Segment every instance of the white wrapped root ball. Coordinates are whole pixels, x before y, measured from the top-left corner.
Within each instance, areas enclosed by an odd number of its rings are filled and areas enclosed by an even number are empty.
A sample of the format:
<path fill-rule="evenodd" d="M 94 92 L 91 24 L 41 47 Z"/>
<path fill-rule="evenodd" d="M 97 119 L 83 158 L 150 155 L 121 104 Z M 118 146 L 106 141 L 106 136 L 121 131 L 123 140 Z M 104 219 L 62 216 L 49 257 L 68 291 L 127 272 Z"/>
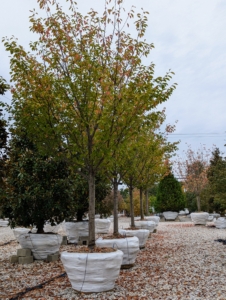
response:
<path fill-rule="evenodd" d="M 88 236 L 89 234 L 89 228 L 88 230 L 89 223 L 86 221 L 82 222 L 66 222 L 65 221 L 64 226 L 68 240 L 69 243 L 78 243 L 79 236 Z"/>
<path fill-rule="evenodd" d="M 157 225 L 156 224 L 154 221 L 148 221 L 144 220 L 142 221 L 135 221 L 135 227 L 139 229 L 145 229 L 149 230 L 150 233 L 152 233 L 155 229 Z"/>
<path fill-rule="evenodd" d="M 52 226 L 50 223 L 46 223 L 44 226 L 44 232 L 58 233 L 61 229 L 61 224 L 57 224 Z"/>
<path fill-rule="evenodd" d="M 206 225 L 206 221 L 207 222 L 209 217 L 209 213 L 205 212 L 201 212 L 197 213 L 192 213 L 190 214 L 191 218 L 191 219 L 195 225 Z"/>
<path fill-rule="evenodd" d="M 144 248 L 147 240 L 149 236 L 149 230 L 145 229 L 130 230 L 128 229 L 120 229 L 119 232 L 121 235 L 125 235 L 127 237 L 132 236 L 136 236 L 139 240 L 139 246 L 140 248 Z"/>
<path fill-rule="evenodd" d="M 178 217 L 178 213 L 177 212 L 169 211 L 165 211 L 164 213 L 163 211 L 163 215 L 165 219 L 166 220 L 173 221 L 174 220 Z"/>
<path fill-rule="evenodd" d="M 123 255 L 122 251 L 118 250 L 117 251 L 104 253 L 75 253 L 61 252 L 61 260 L 72 286 L 72 288 L 79 292 L 83 292 L 87 293 L 108 291 L 113 289 L 115 284 L 115 280 L 118 278 L 122 261 Z"/>
<path fill-rule="evenodd" d="M 95 219 L 95 233 L 98 234 L 104 233 L 108 233 L 110 228 L 111 222 L 109 219 Z"/>
<path fill-rule="evenodd" d="M 145 219 L 149 221 L 154 221 L 158 226 L 160 219 L 160 217 L 158 216 L 146 216 Z"/>
<path fill-rule="evenodd" d="M 57 252 L 58 252 L 62 242 L 62 236 L 57 234 L 48 234 L 26 233 L 18 236 L 18 241 L 20 244 L 22 248 L 27 248 L 31 250 L 33 255 L 35 259 L 39 260 L 43 260 L 46 259 L 49 254 L 53 254 Z"/>
<path fill-rule="evenodd" d="M 127 265 L 132 266 L 135 262 L 137 254 L 139 251 L 139 240 L 138 238 L 134 236 L 134 237 L 117 238 L 109 239 L 104 239 L 100 238 L 96 240 L 96 246 L 101 247 L 109 247 L 120 250 L 123 252 L 123 258 L 122 265 Z"/>
<path fill-rule="evenodd" d="M 6 219 L 0 219 L 0 227 L 7 227 L 9 225 L 9 221 Z"/>
<path fill-rule="evenodd" d="M 25 228 L 21 227 L 22 228 L 17 227 L 19 228 L 14 228 L 13 231 L 15 237 L 18 242 L 19 242 L 19 238 L 22 234 L 23 235 L 27 234 L 30 230 L 29 228 Z"/>
<path fill-rule="evenodd" d="M 216 228 L 221 229 L 222 229 L 226 228 L 226 218 L 222 217 L 219 218 L 214 221 L 214 223 L 216 227 Z"/>

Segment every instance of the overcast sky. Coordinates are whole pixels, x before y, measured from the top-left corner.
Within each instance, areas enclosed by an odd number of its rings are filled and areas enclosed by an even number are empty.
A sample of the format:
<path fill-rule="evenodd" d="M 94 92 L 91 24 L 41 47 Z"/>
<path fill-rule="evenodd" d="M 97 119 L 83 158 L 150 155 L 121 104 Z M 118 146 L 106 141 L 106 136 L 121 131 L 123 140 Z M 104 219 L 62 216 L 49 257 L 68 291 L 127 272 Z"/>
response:
<path fill-rule="evenodd" d="M 170 141 L 181 140 L 179 153 L 183 155 L 181 150 L 186 149 L 185 143 L 190 144 L 192 148 L 198 149 L 202 143 L 211 149 L 214 144 L 226 153 L 226 134 L 225 118 L 226 106 L 226 0 L 200 0 L 196 1 L 186 0 L 125 0 L 125 7 L 129 9 L 133 4 L 138 9 L 142 7 L 149 12 L 149 25 L 146 35 L 146 40 L 156 46 L 147 60 L 156 64 L 156 75 L 163 75 L 170 69 L 176 73 L 173 79 L 178 85 L 169 101 L 165 103 L 167 118 L 167 123 L 173 123 L 177 120 L 176 131 L 170 138 Z M 39 9 L 35 0 L 6 0 L 1 2 L 0 37 L 15 35 L 18 39 L 19 43 L 27 49 L 28 42 L 35 39 L 29 31 L 29 10 L 34 8 Z M 81 12 L 86 13 L 91 7 L 101 12 L 104 6 L 104 0 L 77 0 L 78 7 Z M 0 74 L 9 81 L 9 54 L 5 51 L 3 43 L 0 43 Z M 10 92 L 5 97 L 10 98 Z M 65 1 L 61 0 L 63 6 Z"/>

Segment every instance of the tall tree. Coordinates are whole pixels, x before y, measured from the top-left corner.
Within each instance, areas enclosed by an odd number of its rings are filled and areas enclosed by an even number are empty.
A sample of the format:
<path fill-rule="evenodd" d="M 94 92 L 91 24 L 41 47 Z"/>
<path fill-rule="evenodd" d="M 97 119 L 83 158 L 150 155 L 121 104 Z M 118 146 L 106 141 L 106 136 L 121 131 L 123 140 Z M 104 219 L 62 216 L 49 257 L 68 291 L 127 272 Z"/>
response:
<path fill-rule="evenodd" d="M 197 151 L 193 151 L 189 145 L 185 153 L 186 159 L 184 160 L 179 159 L 176 163 L 175 171 L 178 175 L 183 181 L 185 189 L 189 192 L 195 194 L 197 203 L 197 208 L 199 212 L 201 209 L 201 194 L 207 185 L 208 181 L 207 177 L 207 173 L 209 162 L 209 158 L 210 154 L 208 149 L 207 151 L 204 146 L 202 149 L 198 149 Z"/>
<path fill-rule="evenodd" d="M 226 209 L 226 203 L 225 199 L 226 195 L 226 160 L 222 155 L 220 152 L 219 148 L 217 148 L 212 151 L 212 158 L 210 159 L 210 163 L 207 174 L 208 182 L 207 190 L 208 194 L 208 202 L 210 209 L 215 210 L 222 212 Z"/>
<path fill-rule="evenodd" d="M 97 12 L 92 9 L 85 17 L 76 10 L 76 3 L 72 0 L 68 1 L 70 5 L 68 14 L 64 12 L 62 8 L 56 1 L 38 0 L 41 9 L 46 10 L 47 18 L 39 18 L 35 11 L 30 18 L 31 31 L 39 36 L 38 41 L 29 44 L 32 52 L 28 52 L 13 39 L 4 39 L 6 49 L 11 53 L 11 76 L 15 85 L 12 89 L 13 99 L 11 112 L 16 122 L 22 124 L 44 153 L 50 153 L 58 147 L 63 147 L 74 161 L 75 168 L 82 168 L 87 176 L 89 184 L 89 247 L 95 246 L 95 176 L 102 163 L 110 160 L 115 150 L 125 146 L 126 141 L 133 135 L 138 133 L 141 124 L 146 120 L 151 120 L 152 111 L 159 104 L 167 100 L 175 89 L 175 85 L 169 86 L 172 72 L 168 72 L 165 76 L 154 78 L 154 63 L 144 66 L 141 59 L 148 56 L 154 45 L 144 41 L 144 36 L 147 25 L 147 12 L 143 11 L 137 17 L 135 21 L 136 37 L 132 37 L 125 29 L 129 20 L 134 18 L 134 10 L 130 11 L 124 21 L 122 0 L 117 1 L 113 6 L 106 0 L 103 15 L 99 16 Z"/>
<path fill-rule="evenodd" d="M 137 180 L 137 186 L 140 190 L 140 199 L 141 217 L 142 221 L 144 218 L 143 201 L 143 192 L 145 191 L 154 184 L 160 181 L 166 173 L 167 169 L 164 163 L 165 160 L 169 158 L 176 149 L 177 142 L 173 143 L 167 142 L 166 137 L 159 134 L 151 137 L 150 135 L 146 137 L 146 141 L 144 141 L 139 150 L 140 156 L 138 160 L 137 167 L 139 174 Z M 146 211 L 148 211 L 148 202 L 147 191 L 146 194 Z"/>

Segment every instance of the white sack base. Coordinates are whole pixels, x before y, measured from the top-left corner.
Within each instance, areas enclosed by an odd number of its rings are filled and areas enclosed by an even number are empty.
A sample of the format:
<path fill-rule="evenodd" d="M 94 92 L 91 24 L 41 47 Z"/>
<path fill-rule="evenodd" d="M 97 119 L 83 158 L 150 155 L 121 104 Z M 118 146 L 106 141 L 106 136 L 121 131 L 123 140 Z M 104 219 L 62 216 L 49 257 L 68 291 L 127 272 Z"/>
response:
<path fill-rule="evenodd" d="M 105 233 L 109 233 L 110 225 L 111 225 L 111 221 L 108 219 L 95 219 L 95 233 L 98 234 Z"/>
<path fill-rule="evenodd" d="M 136 236 L 139 240 L 139 246 L 140 248 L 144 248 L 147 240 L 149 236 L 149 230 L 145 229 L 132 230 L 120 229 L 119 232 L 122 235 L 124 235 L 128 237 L 131 236 Z"/>
<path fill-rule="evenodd" d="M 96 240 L 96 246 L 101 247 L 109 247 L 120 250 L 123 252 L 123 258 L 122 265 L 130 265 L 135 263 L 136 258 L 137 254 L 139 251 L 139 239 L 136 237 L 126 237 L 128 238 L 112 239 L 104 239 L 100 238 Z"/>
<path fill-rule="evenodd" d="M 214 223 L 216 227 L 216 228 L 221 229 L 225 229 L 226 227 L 226 219 L 223 217 L 221 217 L 217 219 Z"/>
<path fill-rule="evenodd" d="M 60 229 L 58 233 L 65 236 L 67 235 L 66 230 L 65 223 L 65 219 L 61 224 L 60 222 L 61 227 L 60 225 Z"/>
<path fill-rule="evenodd" d="M 7 227 L 9 225 L 9 221 L 8 220 L 0 219 L 0 227 Z"/>
<path fill-rule="evenodd" d="M 54 226 L 50 225 L 50 223 L 46 223 L 44 226 L 44 232 L 58 233 L 61 229 L 61 224 L 57 224 Z"/>
<path fill-rule="evenodd" d="M 61 252 L 61 260 L 72 286 L 72 288 L 79 292 L 83 292 L 87 293 L 108 291 L 113 289 L 115 284 L 115 280 L 118 278 L 122 261 L 123 255 L 122 251 L 118 250 L 117 251 L 108 253 L 75 253 Z"/>
<path fill-rule="evenodd" d="M 62 240 L 62 236 L 57 234 L 41 234 L 29 233 L 19 234 L 18 241 L 22 248 L 26 248 L 31 249 L 33 255 L 36 260 L 42 260 L 46 259 L 49 254 L 53 254 L 60 250 L 59 249 L 61 245 Z"/>
<path fill-rule="evenodd" d="M 186 215 L 186 212 L 182 210 L 180 211 L 179 212 L 180 217 L 181 216 Z"/>
<path fill-rule="evenodd" d="M 20 235 L 28 234 L 27 233 L 31 230 L 28 228 L 23 228 L 23 227 L 21 228 L 17 227 L 19 228 L 14 228 L 13 231 L 15 237 L 18 242 L 19 242 L 19 239 Z"/>
<path fill-rule="evenodd" d="M 64 224 L 68 241 L 70 243 L 78 243 L 79 236 L 88 236 L 89 234 L 89 229 L 88 231 L 89 223 L 88 221 L 83 221 L 85 222 L 65 222 Z"/>
<path fill-rule="evenodd" d="M 191 218 L 191 219 L 195 225 L 206 225 L 207 220 L 208 222 L 209 214 L 206 212 L 201 212 L 199 213 L 192 213 L 190 214 Z"/>
<path fill-rule="evenodd" d="M 175 220 L 177 218 L 178 214 L 177 212 L 167 211 L 162 213 L 164 214 L 163 215 L 166 220 Z"/>
<path fill-rule="evenodd" d="M 158 216 L 145 216 L 145 219 L 149 221 L 154 221 L 158 226 L 159 220 L 160 222 L 160 217 Z"/>
<path fill-rule="evenodd" d="M 220 214 L 216 213 L 210 213 L 209 216 L 213 216 L 215 218 L 219 218 L 220 216 Z"/>
<path fill-rule="evenodd" d="M 156 227 L 157 226 L 155 222 L 153 221 L 148 221 L 142 220 L 144 221 L 135 221 L 135 227 L 139 229 L 145 229 L 149 230 L 150 233 L 152 233 Z"/>

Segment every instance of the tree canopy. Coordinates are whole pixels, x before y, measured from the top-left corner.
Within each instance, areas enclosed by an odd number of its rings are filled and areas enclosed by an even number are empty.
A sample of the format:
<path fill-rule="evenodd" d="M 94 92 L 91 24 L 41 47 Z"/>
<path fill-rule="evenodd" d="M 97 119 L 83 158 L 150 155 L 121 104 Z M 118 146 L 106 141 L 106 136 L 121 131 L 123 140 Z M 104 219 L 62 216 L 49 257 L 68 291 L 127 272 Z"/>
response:
<path fill-rule="evenodd" d="M 68 163 L 63 154 L 59 150 L 59 155 L 57 159 L 41 155 L 38 151 L 36 146 L 26 137 L 26 132 L 22 131 L 20 135 L 14 135 L 10 142 L 10 147 L 8 163 L 8 171 L 6 185 L 6 193 L 2 198 L 0 206 L 3 212 L 10 220 L 11 226 L 36 226 L 39 234 L 43 232 L 45 222 L 48 221 L 52 224 L 59 223 L 71 215 L 75 214 L 75 203 L 73 199 L 74 184 L 70 175 L 70 169 Z"/>

